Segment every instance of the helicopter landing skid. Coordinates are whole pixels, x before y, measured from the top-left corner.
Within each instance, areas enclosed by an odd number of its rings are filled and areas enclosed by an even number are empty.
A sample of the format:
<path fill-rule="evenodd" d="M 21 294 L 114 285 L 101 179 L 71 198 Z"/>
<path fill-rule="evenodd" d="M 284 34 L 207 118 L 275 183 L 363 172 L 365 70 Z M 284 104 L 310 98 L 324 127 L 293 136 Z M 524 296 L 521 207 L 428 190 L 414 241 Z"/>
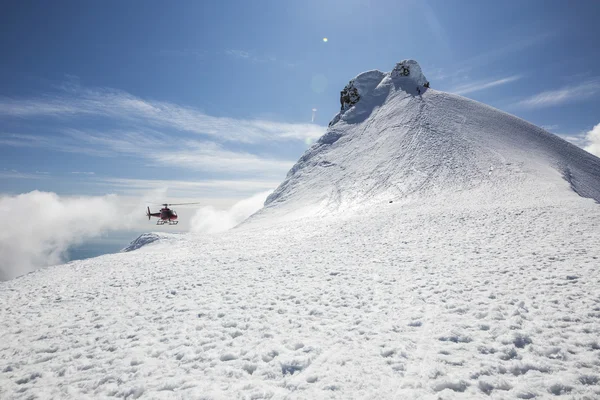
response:
<path fill-rule="evenodd" d="M 164 224 L 173 225 L 177 225 L 179 221 L 177 220 L 172 221 L 162 220 L 162 219 L 157 221 L 156 225 L 166 225 Z"/>

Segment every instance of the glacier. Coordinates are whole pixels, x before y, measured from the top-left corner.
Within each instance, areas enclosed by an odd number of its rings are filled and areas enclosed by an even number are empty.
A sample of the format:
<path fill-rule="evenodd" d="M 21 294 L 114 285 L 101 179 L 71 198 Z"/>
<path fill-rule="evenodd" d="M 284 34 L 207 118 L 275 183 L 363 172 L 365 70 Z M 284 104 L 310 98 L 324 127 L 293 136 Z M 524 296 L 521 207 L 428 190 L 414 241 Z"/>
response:
<path fill-rule="evenodd" d="M 462 399 L 600 398 L 600 159 L 525 121 L 475 101 L 425 87 L 426 80 L 415 60 L 404 60 L 389 73 L 369 70 L 349 82 L 359 93 L 357 102 L 343 104 L 324 136 L 308 149 L 259 211 L 231 231 L 217 234 L 145 235 L 129 251 L 46 268 L 0 284 L 0 399 L 44 398 L 255 399 L 337 398 Z"/>

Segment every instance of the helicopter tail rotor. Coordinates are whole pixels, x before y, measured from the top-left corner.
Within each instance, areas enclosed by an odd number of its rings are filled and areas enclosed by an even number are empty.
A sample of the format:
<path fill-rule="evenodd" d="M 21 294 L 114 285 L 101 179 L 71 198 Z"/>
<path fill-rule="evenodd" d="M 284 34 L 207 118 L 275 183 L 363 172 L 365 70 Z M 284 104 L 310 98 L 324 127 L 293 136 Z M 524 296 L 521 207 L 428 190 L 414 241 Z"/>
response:
<path fill-rule="evenodd" d="M 147 211 L 146 215 L 148 218 L 149 221 L 151 218 L 149 206 L 147 207 Z"/>

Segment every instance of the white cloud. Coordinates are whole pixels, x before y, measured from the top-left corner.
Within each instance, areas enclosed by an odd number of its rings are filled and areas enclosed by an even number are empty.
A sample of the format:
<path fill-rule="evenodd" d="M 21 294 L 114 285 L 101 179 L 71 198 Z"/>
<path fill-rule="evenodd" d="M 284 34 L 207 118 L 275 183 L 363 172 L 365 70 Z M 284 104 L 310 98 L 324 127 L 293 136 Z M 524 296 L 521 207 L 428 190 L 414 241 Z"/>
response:
<path fill-rule="evenodd" d="M 262 208 L 267 197 L 272 191 L 266 191 L 255 195 L 247 199 L 240 201 L 227 210 L 219 210 L 210 206 L 199 209 L 191 220 L 191 232 L 213 233 L 222 232 L 230 229 L 236 226 L 240 223 Z"/>
<path fill-rule="evenodd" d="M 94 115 L 129 123 L 137 127 L 166 128 L 216 137 L 220 140 L 250 143 L 268 140 L 294 140 L 303 141 L 307 138 L 317 139 L 325 132 L 325 127 L 310 123 L 288 123 L 257 119 L 241 119 L 211 116 L 197 109 L 166 102 L 144 100 L 122 91 L 109 89 L 86 89 L 73 85 L 64 87 L 65 91 L 58 96 L 19 100 L 0 97 L 0 115 L 28 118 L 37 117 L 77 117 Z"/>
<path fill-rule="evenodd" d="M 0 231 L 0 280 L 7 280 L 45 266 L 57 264 L 63 261 L 69 247 L 107 231 L 129 228 L 140 212 L 141 207 L 124 208 L 117 196 L 91 197 L 60 197 L 54 193 L 35 191 L 15 196 L 0 196 L 0 214 L 10 216 L 10 227 Z"/>
<path fill-rule="evenodd" d="M 587 132 L 586 137 L 587 144 L 584 149 L 600 158 L 600 122 L 591 130 Z"/>
<path fill-rule="evenodd" d="M 516 104 L 520 106 L 532 109 L 550 107 L 579 101 L 593 96 L 600 92 L 600 80 L 595 79 L 580 84 L 571 86 L 556 90 L 545 91 L 525 99 Z"/>
<path fill-rule="evenodd" d="M 467 84 L 462 85 L 448 91 L 461 95 L 487 89 L 498 86 L 507 84 L 521 79 L 521 76 L 515 75 L 504 78 L 495 80 L 486 80 L 478 81 Z"/>

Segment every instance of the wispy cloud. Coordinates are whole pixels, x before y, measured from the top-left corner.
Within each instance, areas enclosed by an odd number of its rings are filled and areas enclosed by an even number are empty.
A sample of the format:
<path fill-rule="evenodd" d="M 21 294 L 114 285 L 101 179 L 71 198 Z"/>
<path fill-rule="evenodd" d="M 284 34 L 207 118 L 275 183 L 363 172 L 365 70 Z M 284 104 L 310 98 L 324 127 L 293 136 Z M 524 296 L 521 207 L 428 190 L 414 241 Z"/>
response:
<path fill-rule="evenodd" d="M 474 56 L 460 62 L 460 66 L 468 66 L 471 68 L 479 67 L 490 64 L 498 60 L 511 54 L 517 53 L 544 42 L 556 35 L 556 32 L 544 32 L 532 36 L 520 38 L 516 40 L 509 39 L 507 45 L 495 47 L 487 51 L 482 52 Z"/>
<path fill-rule="evenodd" d="M 76 171 L 72 171 L 71 174 L 78 175 L 95 175 L 95 172 L 86 172 Z"/>
<path fill-rule="evenodd" d="M 71 117 L 99 116 L 138 126 L 144 126 L 163 129 L 167 128 L 204 135 L 211 136 L 221 141 L 232 141 L 252 143 L 268 140 L 302 140 L 319 138 L 325 131 L 325 127 L 310 123 L 288 123 L 257 119 L 241 119 L 211 116 L 195 108 L 160 101 L 144 100 L 122 91 L 109 89 L 87 89 L 69 86 L 67 90 L 56 96 L 48 96 L 32 99 L 20 99 L 0 98 L 0 115 L 15 117 Z"/>
<path fill-rule="evenodd" d="M 587 144 L 586 142 L 585 150 L 599 157 L 600 157 L 600 122 L 591 130 L 587 132 L 585 137 Z"/>
<path fill-rule="evenodd" d="M 22 172 L 15 170 L 9 170 L 5 169 L 0 171 L 0 179 L 43 179 L 47 177 L 49 173 L 41 172 L 36 172 L 35 174 Z"/>
<path fill-rule="evenodd" d="M 229 150 L 216 142 L 184 139 L 174 140 L 168 136 L 156 131 L 119 131 L 97 132 L 72 129 L 66 129 L 63 136 L 42 137 L 35 135 L 6 135 L 8 140 L 0 139 L 0 144 L 25 147 L 40 147 L 69 153 L 74 152 L 106 157 L 116 157 L 120 155 L 132 155 L 145 160 L 151 165 L 181 168 L 204 172 L 235 174 L 241 176 L 253 175 L 262 176 L 283 176 L 296 161 L 291 159 L 285 160 L 266 155 L 259 155 L 246 152 Z M 72 172 L 72 174 L 93 174 L 89 172 Z"/>
<path fill-rule="evenodd" d="M 450 62 L 453 67 L 437 67 L 434 65 L 428 66 L 428 70 L 427 77 L 432 81 L 446 81 L 447 86 L 451 84 L 458 85 L 468 85 L 471 78 L 471 72 L 479 70 L 483 67 L 499 61 L 507 57 L 512 57 L 532 47 L 542 44 L 556 35 L 556 32 L 545 32 L 531 36 L 515 37 L 511 36 L 513 28 L 504 35 L 504 44 L 494 45 L 488 50 L 479 51 L 475 56 Z"/>
<path fill-rule="evenodd" d="M 228 180 L 224 179 L 220 180 L 200 180 L 196 181 L 174 180 L 140 179 L 108 178 L 102 178 L 92 181 L 96 184 L 102 184 L 121 194 L 134 195 L 151 191 L 163 190 L 168 188 L 169 196 L 180 199 L 189 198 L 197 199 L 201 197 L 227 196 L 230 198 L 237 198 L 246 196 L 261 191 L 272 190 L 278 186 L 280 182 L 279 180 L 248 180 L 236 179 Z M 207 201 L 207 205 L 211 203 Z"/>
<path fill-rule="evenodd" d="M 236 58 L 249 59 L 250 57 L 250 53 L 246 51 L 242 50 L 232 49 L 228 49 L 230 50 L 226 50 L 225 53 L 230 56 Z"/>
<path fill-rule="evenodd" d="M 151 155 L 152 159 L 163 165 L 184 167 L 197 170 L 244 174 L 252 174 L 259 173 L 263 175 L 276 174 L 282 174 L 289 170 L 295 162 L 292 160 L 284 160 L 261 157 L 250 153 L 229 151 L 214 143 L 207 142 L 203 143 L 194 141 L 187 141 L 185 149 L 175 149 L 171 151 L 158 152 Z"/>
<path fill-rule="evenodd" d="M 315 140 L 325 132 L 326 128 L 312 123 L 300 124 L 273 121 L 266 119 L 241 119 L 210 116 L 195 108 L 164 102 L 141 99 L 122 91 L 107 89 L 87 89 L 80 86 L 77 81 L 72 80 L 65 84 L 61 93 L 29 99 L 0 98 L 0 117 L 26 118 L 28 123 L 39 123 L 52 128 L 35 134 L 0 132 L 0 146 L 43 148 L 50 151 L 90 155 L 96 157 L 123 158 L 135 158 L 143 166 L 166 167 L 179 172 L 186 170 L 200 177 L 248 179 L 252 181 L 265 179 L 271 182 L 266 189 L 274 188 L 296 161 L 296 157 L 281 158 L 281 142 L 288 142 L 297 147 L 304 147 L 306 142 Z M 88 129 L 90 117 L 105 119 L 99 126 L 110 126 L 105 130 Z M 72 171 L 71 177 L 92 175 L 81 165 L 80 170 Z M 254 187 L 254 192 L 263 188 Z"/>
<path fill-rule="evenodd" d="M 290 169 L 294 162 L 293 160 L 283 160 L 266 156 L 260 156 L 246 152 L 228 150 L 216 143 L 208 141 L 188 140 L 172 140 L 164 134 L 146 132 L 142 133 L 122 131 L 106 133 L 94 133 L 72 130 L 68 133 L 80 141 L 86 142 L 95 147 L 104 146 L 115 152 L 134 155 L 149 160 L 157 165 L 184 168 L 200 171 L 226 173 L 243 175 L 256 174 L 263 176 L 280 176 Z"/>
<path fill-rule="evenodd" d="M 273 55 L 262 55 L 252 51 L 237 49 L 229 49 L 224 51 L 224 54 L 234 59 L 255 63 L 274 63 L 288 68 L 292 68 L 296 66 L 296 64 L 279 58 Z"/>
<path fill-rule="evenodd" d="M 465 94 L 483 90 L 503 85 L 514 82 L 522 78 L 520 75 L 511 76 L 499 79 L 491 80 L 482 80 L 461 85 L 449 90 L 451 92 L 458 94 Z"/>
<path fill-rule="evenodd" d="M 467 81 L 469 78 L 469 72 L 480 68 L 495 62 L 509 56 L 512 56 L 544 42 L 556 35 L 556 32 L 546 32 L 535 35 L 516 39 L 512 38 L 508 39 L 506 45 L 493 46 L 490 50 L 480 52 L 472 57 L 468 57 L 452 63 L 452 69 L 446 67 L 442 68 L 433 66 L 429 69 L 433 71 L 427 75 L 432 80 L 442 81 L 447 80 L 453 83 Z M 508 34 L 503 37 L 509 37 Z"/>
<path fill-rule="evenodd" d="M 579 101 L 593 96 L 600 92 L 600 79 L 594 79 L 577 85 L 571 86 L 560 88 L 562 89 L 545 91 L 525 99 L 518 102 L 517 105 L 525 108 L 532 109 L 551 107 Z"/>
<path fill-rule="evenodd" d="M 239 59 L 246 60 L 257 63 L 276 62 L 281 62 L 275 56 L 269 55 L 258 55 L 257 53 L 249 51 L 236 49 L 230 49 L 225 51 L 225 54 L 233 58 Z M 289 66 L 289 63 L 283 62 L 287 66 Z"/>
<path fill-rule="evenodd" d="M 90 147 L 85 147 L 76 141 L 61 137 L 53 136 L 46 136 L 25 134 L 3 133 L 0 136 L 0 145 L 16 147 L 21 147 L 42 148 L 55 151 L 70 153 L 84 154 L 99 157 L 113 157 L 115 153 L 106 149 L 102 149 Z"/>

